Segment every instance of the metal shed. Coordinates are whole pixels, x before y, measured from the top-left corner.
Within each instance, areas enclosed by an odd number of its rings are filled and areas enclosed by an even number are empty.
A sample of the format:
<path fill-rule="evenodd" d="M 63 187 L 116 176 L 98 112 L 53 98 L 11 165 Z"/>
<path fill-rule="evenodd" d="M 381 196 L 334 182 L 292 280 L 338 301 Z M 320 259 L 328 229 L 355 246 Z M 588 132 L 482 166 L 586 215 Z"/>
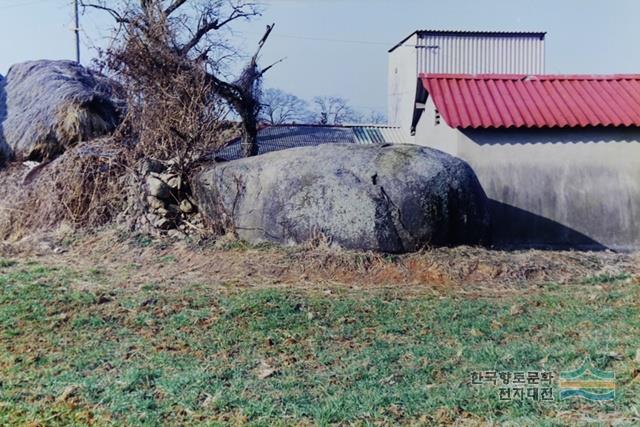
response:
<path fill-rule="evenodd" d="M 388 109 L 389 125 L 402 127 L 409 135 L 413 130 L 411 126 L 416 108 L 415 101 L 418 77 L 421 73 L 490 74 L 543 74 L 545 70 L 545 32 L 487 31 L 463 31 L 419 30 L 414 32 L 393 47 L 389 52 L 388 99 Z"/>

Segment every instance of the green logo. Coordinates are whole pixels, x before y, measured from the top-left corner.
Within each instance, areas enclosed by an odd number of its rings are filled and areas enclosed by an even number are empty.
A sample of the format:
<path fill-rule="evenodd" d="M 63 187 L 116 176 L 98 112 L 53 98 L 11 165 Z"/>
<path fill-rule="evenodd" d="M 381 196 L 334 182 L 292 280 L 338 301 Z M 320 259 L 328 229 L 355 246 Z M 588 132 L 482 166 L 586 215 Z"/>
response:
<path fill-rule="evenodd" d="M 559 380 L 560 398 L 565 399 L 576 397 L 580 397 L 588 400 L 599 401 L 606 401 L 615 399 L 615 372 L 602 371 L 595 368 L 588 356 L 577 370 L 561 372 Z"/>

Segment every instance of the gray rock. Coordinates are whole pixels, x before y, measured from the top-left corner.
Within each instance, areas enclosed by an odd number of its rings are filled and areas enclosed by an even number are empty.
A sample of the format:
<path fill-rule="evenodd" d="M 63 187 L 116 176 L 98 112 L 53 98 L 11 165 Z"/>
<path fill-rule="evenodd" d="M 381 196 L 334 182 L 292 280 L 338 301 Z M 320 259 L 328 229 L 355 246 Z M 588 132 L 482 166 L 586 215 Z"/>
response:
<path fill-rule="evenodd" d="M 185 199 L 181 201 L 180 206 L 180 211 L 186 214 L 192 213 L 194 210 L 192 203 L 188 200 Z"/>
<path fill-rule="evenodd" d="M 123 107 L 122 103 L 114 100 L 115 83 L 70 61 L 57 61 L 39 60 L 13 65 L 5 78 L 0 83 L 0 149 L 6 158 L 15 156 L 22 159 L 39 160 L 51 159 L 72 145 L 111 133 L 118 124 Z"/>
<path fill-rule="evenodd" d="M 9 146 L 3 137 L 4 131 L 4 123 L 6 119 L 7 115 L 6 96 L 6 79 L 0 74 L 0 161 L 5 161 L 11 157 L 11 150 Z"/>
<path fill-rule="evenodd" d="M 314 147 L 296 148 L 249 158 L 207 166 L 195 179 L 194 190 L 200 210 L 212 220 L 228 219 L 232 222 L 239 238 L 255 243 L 267 241 L 283 244 L 300 243 L 322 235 L 344 248 L 399 253 L 414 251 L 426 246 L 482 243 L 488 234 L 489 222 L 486 197 L 474 173 L 466 163 L 440 151 L 413 145 L 373 145 L 333 144 Z"/>
<path fill-rule="evenodd" d="M 167 230 L 172 228 L 174 224 L 168 219 L 162 216 L 150 215 L 150 221 L 153 227 L 160 230 Z"/>
<path fill-rule="evenodd" d="M 158 198 L 154 196 L 149 195 L 148 197 L 147 195 L 147 203 L 151 209 L 159 209 L 164 208 L 164 202 Z"/>
<path fill-rule="evenodd" d="M 162 179 L 173 189 L 180 190 L 182 187 L 182 180 L 180 176 L 174 175 L 168 175 Z"/>
<path fill-rule="evenodd" d="M 153 174 L 146 177 L 147 188 L 148 190 L 148 194 L 154 197 L 161 199 L 166 199 L 170 198 L 171 194 L 171 188 L 161 179 Z"/>
<path fill-rule="evenodd" d="M 165 167 L 160 161 L 153 159 L 146 158 L 141 161 L 140 171 L 143 176 L 145 176 L 151 173 L 159 173 L 163 171 Z"/>
<path fill-rule="evenodd" d="M 186 234 L 183 232 L 179 230 L 175 229 L 171 230 L 170 229 L 167 233 L 168 237 L 176 239 L 182 239 L 186 237 Z"/>

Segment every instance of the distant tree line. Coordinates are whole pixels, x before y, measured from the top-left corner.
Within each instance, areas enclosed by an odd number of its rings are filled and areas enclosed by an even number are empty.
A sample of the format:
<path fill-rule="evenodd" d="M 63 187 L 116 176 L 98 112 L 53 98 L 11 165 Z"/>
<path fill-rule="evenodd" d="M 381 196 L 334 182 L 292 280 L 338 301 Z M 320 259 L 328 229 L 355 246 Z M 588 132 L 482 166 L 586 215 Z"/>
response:
<path fill-rule="evenodd" d="M 293 124 L 319 124 L 330 125 L 353 124 L 386 124 L 386 116 L 378 111 L 372 111 L 367 114 L 358 111 L 349 105 L 348 101 L 341 97 L 322 96 L 314 98 L 311 105 L 306 101 L 294 95 L 278 89 L 271 88 L 264 90 L 261 99 L 260 122 L 272 125 Z"/>

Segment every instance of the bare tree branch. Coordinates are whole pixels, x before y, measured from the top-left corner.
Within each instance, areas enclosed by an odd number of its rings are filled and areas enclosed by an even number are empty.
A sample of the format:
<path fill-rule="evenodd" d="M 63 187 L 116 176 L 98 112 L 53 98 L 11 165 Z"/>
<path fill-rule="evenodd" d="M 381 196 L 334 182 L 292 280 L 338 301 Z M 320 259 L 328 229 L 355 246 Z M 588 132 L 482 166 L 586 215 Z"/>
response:
<path fill-rule="evenodd" d="M 260 71 L 260 76 L 262 76 L 268 71 L 275 66 L 285 61 L 287 59 L 285 58 L 281 58 L 281 59 L 264 68 Z"/>
<path fill-rule="evenodd" d="M 275 23 L 271 25 L 267 25 L 267 28 L 265 33 L 263 37 L 259 42 L 259 47 L 262 48 L 262 47 L 266 42 L 272 31 L 275 26 Z"/>
<path fill-rule="evenodd" d="M 110 14 L 114 19 L 118 23 L 132 23 L 129 19 L 124 18 L 118 11 L 114 9 L 101 4 L 87 3 L 81 0 L 80 5 L 84 8 L 92 8 L 104 11 Z"/>
<path fill-rule="evenodd" d="M 219 21 L 216 19 L 215 21 L 206 23 L 198 29 L 190 40 L 179 49 L 179 53 L 183 55 L 187 53 L 193 49 L 202 39 L 206 35 L 210 32 L 216 30 L 220 29 Z"/>
<path fill-rule="evenodd" d="M 164 11 L 165 16 L 169 16 L 173 13 L 179 8 L 187 2 L 187 0 L 174 0 Z"/>
<path fill-rule="evenodd" d="M 216 31 L 238 19 L 246 18 L 256 15 L 255 11 L 251 9 L 247 11 L 243 4 L 243 6 L 235 6 L 227 18 L 221 21 L 217 18 L 211 22 L 207 21 L 206 17 L 203 16 L 199 27 L 193 35 L 193 37 L 178 50 L 180 54 L 184 55 L 190 52 L 193 48 L 197 46 L 204 37 L 212 31 Z"/>

